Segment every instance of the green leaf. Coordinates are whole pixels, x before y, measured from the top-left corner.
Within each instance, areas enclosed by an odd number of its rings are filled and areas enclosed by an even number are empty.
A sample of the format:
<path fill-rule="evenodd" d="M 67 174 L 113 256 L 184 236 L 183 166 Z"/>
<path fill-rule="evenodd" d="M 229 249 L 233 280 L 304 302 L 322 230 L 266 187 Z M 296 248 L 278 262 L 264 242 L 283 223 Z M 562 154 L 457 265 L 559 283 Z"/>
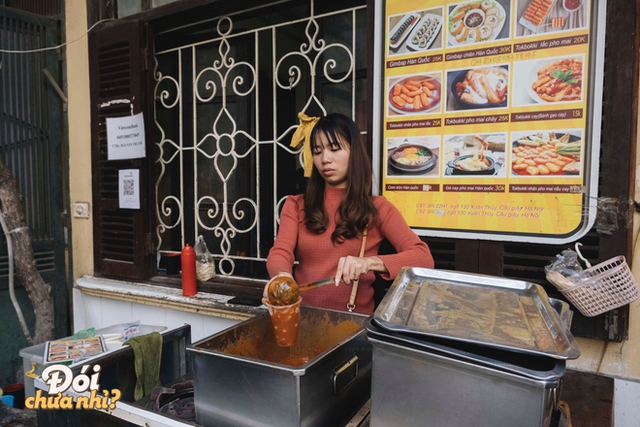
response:
<path fill-rule="evenodd" d="M 573 76 L 573 72 L 572 70 L 568 70 L 564 72 L 560 69 L 555 69 L 551 74 L 551 76 L 565 83 L 570 84 L 576 83 L 579 81 L 574 77 Z"/>

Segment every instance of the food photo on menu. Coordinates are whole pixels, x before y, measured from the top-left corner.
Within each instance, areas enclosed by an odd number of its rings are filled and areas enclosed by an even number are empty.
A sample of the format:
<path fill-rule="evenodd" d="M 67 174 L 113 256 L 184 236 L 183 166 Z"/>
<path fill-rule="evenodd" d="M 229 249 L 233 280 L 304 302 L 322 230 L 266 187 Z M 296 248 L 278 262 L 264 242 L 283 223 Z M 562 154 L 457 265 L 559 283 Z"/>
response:
<path fill-rule="evenodd" d="M 419 53 L 435 49 L 440 49 L 442 45 L 443 9 L 442 7 L 415 11 L 405 14 L 390 16 L 388 22 L 388 56 L 411 53 Z"/>
<path fill-rule="evenodd" d="M 387 138 L 386 143 L 388 161 L 387 176 L 439 176 L 439 168 L 440 136 L 421 136 L 419 137 L 401 137 Z"/>
<path fill-rule="evenodd" d="M 447 21 L 447 44 L 450 46 L 461 46 L 510 38 L 510 2 L 507 0 L 475 0 L 477 1 L 465 2 L 449 6 L 449 11 Z"/>
<path fill-rule="evenodd" d="M 518 106 L 536 104 L 553 104 L 571 102 L 579 102 L 583 100 L 583 80 L 584 72 L 583 68 L 584 58 L 583 54 L 574 56 L 549 58 L 542 60 L 521 61 L 514 63 L 514 80 L 512 98 L 512 106 Z"/>
<path fill-rule="evenodd" d="M 496 108 L 506 107 L 508 100 L 509 72 L 507 64 L 496 66 L 480 67 L 471 69 L 455 70 L 447 72 L 447 111 L 451 111 L 475 109 Z"/>
<path fill-rule="evenodd" d="M 423 73 L 406 76 L 396 77 L 390 78 L 388 82 L 388 95 L 387 99 L 388 105 L 387 115 L 391 117 L 401 115 L 411 115 L 433 113 L 437 113 L 441 111 L 441 100 L 442 96 L 441 79 L 441 72 L 434 73 Z"/>
<path fill-rule="evenodd" d="M 511 132 L 512 141 L 511 150 L 511 176 L 526 177 L 562 176 L 575 177 L 580 175 L 582 171 L 582 156 L 584 145 L 582 130 L 535 131 L 525 132 Z"/>
<path fill-rule="evenodd" d="M 515 27 L 515 37 L 525 37 L 538 34 L 551 33 L 586 28 L 588 24 L 588 3 L 584 0 L 518 0 L 516 4 L 516 11 L 517 23 Z"/>
<path fill-rule="evenodd" d="M 60 362 L 80 360 L 105 352 L 107 349 L 102 336 L 96 336 L 80 339 L 65 339 L 50 341 L 46 341 L 44 355 L 46 363 L 53 362 Z"/>
<path fill-rule="evenodd" d="M 506 177 L 506 172 L 504 167 L 506 155 L 505 149 L 507 138 L 505 133 L 495 133 L 493 134 L 478 134 L 456 135 L 446 136 L 444 142 L 443 168 L 444 172 L 443 176 L 459 177 L 466 176 L 493 176 Z"/>

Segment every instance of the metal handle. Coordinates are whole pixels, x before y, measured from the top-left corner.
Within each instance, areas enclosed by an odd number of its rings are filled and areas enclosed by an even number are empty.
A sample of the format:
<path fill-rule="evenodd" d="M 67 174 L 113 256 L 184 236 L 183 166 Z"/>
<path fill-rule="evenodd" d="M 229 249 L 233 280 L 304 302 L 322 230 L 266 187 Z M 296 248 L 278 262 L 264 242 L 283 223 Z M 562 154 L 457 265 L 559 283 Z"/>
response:
<path fill-rule="evenodd" d="M 346 362 L 334 369 L 332 380 L 334 393 L 336 396 L 343 392 L 358 376 L 359 369 L 358 356 L 354 353 Z"/>
<path fill-rule="evenodd" d="M 330 277 L 313 282 L 299 285 L 299 292 L 303 292 L 317 287 L 323 286 L 334 283 L 334 277 Z"/>

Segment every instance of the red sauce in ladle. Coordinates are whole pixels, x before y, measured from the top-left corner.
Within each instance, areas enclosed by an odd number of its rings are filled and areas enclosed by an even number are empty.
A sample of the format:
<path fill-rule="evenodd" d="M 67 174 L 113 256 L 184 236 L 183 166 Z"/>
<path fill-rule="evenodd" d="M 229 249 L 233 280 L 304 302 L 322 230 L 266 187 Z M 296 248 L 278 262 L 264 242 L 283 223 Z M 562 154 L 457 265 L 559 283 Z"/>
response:
<path fill-rule="evenodd" d="M 299 292 L 298 285 L 293 278 L 284 276 L 280 277 L 276 277 L 270 284 L 268 290 L 268 295 L 269 301 L 272 305 L 281 306 L 289 305 L 295 303 L 299 297 Z"/>

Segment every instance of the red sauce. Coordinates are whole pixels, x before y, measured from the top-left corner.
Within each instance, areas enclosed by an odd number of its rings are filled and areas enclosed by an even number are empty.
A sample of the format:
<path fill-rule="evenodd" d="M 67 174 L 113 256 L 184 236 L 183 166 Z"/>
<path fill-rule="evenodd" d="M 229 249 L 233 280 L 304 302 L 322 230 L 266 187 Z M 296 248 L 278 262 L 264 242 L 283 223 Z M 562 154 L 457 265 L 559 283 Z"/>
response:
<path fill-rule="evenodd" d="M 283 364 L 294 367 L 299 367 L 303 365 L 309 361 L 310 359 L 309 357 L 296 355 L 290 355 L 279 362 Z"/>
<path fill-rule="evenodd" d="M 294 279 L 286 276 L 277 276 L 269 283 L 268 293 L 269 301 L 272 305 L 279 306 L 284 306 L 294 304 L 299 298 L 299 288 Z"/>
<path fill-rule="evenodd" d="M 564 0 L 564 5 L 566 9 L 570 10 L 574 10 L 580 7 L 582 0 Z"/>

